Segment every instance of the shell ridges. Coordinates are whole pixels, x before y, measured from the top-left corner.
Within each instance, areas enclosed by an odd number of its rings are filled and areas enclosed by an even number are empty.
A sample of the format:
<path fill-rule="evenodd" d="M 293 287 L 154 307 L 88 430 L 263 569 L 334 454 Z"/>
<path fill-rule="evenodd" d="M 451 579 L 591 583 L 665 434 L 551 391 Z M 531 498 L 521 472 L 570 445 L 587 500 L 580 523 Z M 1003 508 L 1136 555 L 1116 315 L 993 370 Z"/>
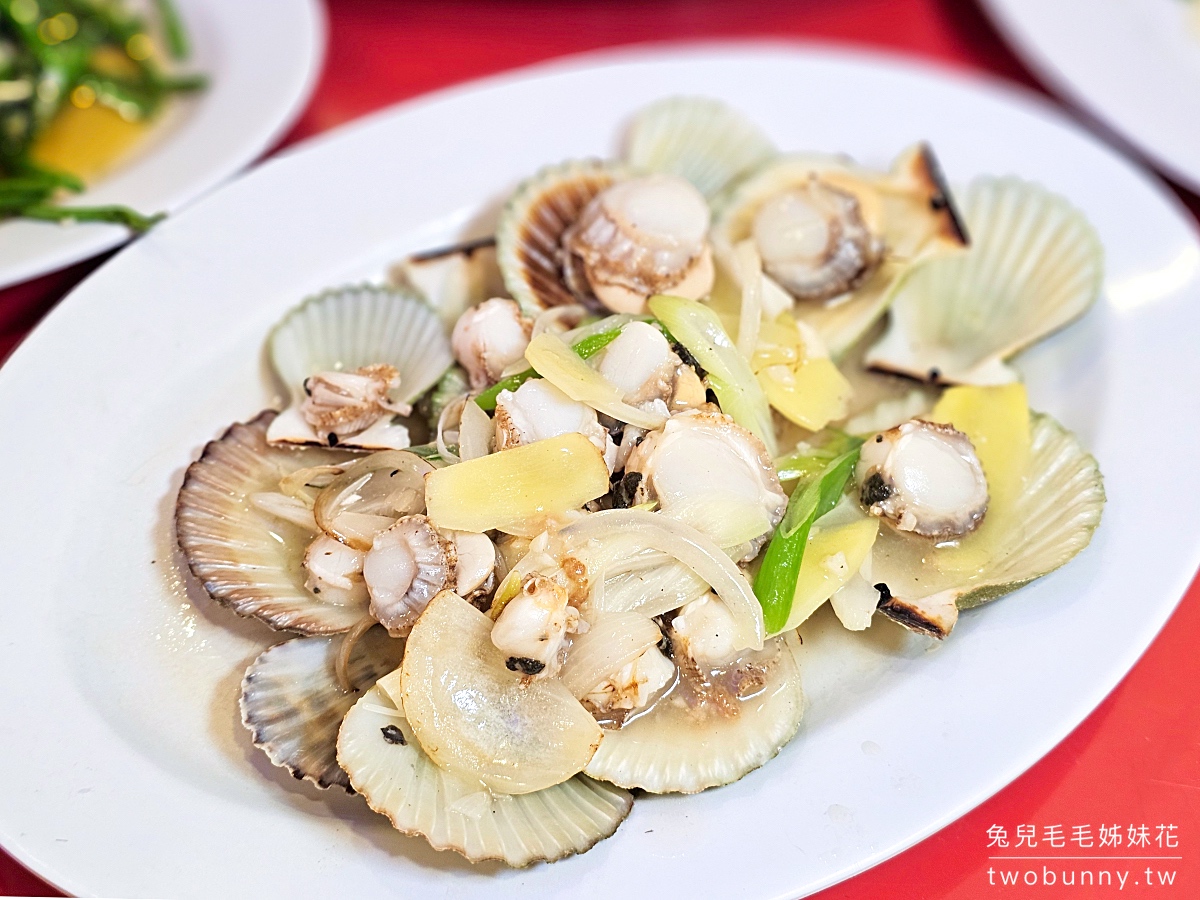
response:
<path fill-rule="evenodd" d="M 292 393 L 293 403 L 303 397 L 303 380 L 320 371 L 348 370 L 379 363 L 394 365 L 401 374 L 400 399 L 410 402 L 432 387 L 453 362 L 446 332 L 436 313 L 413 292 L 400 288 L 364 284 L 334 289 L 311 297 L 291 311 L 276 325 L 269 338 L 269 354 L 277 373 Z"/>
<path fill-rule="evenodd" d="M 304 587 L 305 576 L 300 561 L 305 538 L 282 542 L 273 537 L 273 532 L 297 530 L 251 508 L 248 497 L 255 492 L 276 490 L 282 475 L 308 466 L 343 462 L 348 454 L 317 448 L 293 449 L 270 446 L 266 439 L 267 430 L 277 413 L 267 410 L 246 424 L 233 424 L 222 437 L 207 444 L 200 458 L 189 466 L 176 504 L 175 521 L 178 542 L 191 570 L 212 598 L 240 615 L 258 618 L 274 629 L 311 634 L 331 634 L 348 630 L 366 614 L 365 606 L 341 606 L 323 601 Z"/>
<path fill-rule="evenodd" d="M 710 200 L 739 178 L 762 164 L 776 154 L 776 148 L 759 128 L 723 102 L 711 98 L 678 96 L 656 101 L 637 114 L 627 134 L 625 158 L 637 170 L 675 174 L 692 182 Z"/>
<path fill-rule="evenodd" d="M 966 586 L 956 602 L 959 608 L 970 608 L 999 597 L 1061 567 L 1086 547 L 1099 524 L 1106 498 L 1101 474 L 1096 460 L 1081 447 L 1076 437 L 1048 414 L 1034 414 L 1032 422 L 1029 475 L 1012 517 L 1021 526 L 1014 526 L 998 560 L 979 584 Z"/>
<path fill-rule="evenodd" d="M 349 659 L 348 675 L 357 692 L 344 692 L 336 681 L 335 662 L 344 638 L 321 636 L 296 638 L 268 648 L 248 667 L 242 682 L 239 705 L 244 726 L 252 733 L 254 744 L 264 751 L 275 765 L 288 769 L 296 778 L 306 780 L 321 788 L 336 786 L 351 791 L 349 779 L 336 760 L 336 741 L 342 721 L 363 690 L 372 686 L 376 680 L 399 665 L 404 643 L 389 638 L 381 628 L 370 629 L 356 644 Z"/>
<path fill-rule="evenodd" d="M 709 721 L 696 721 L 667 695 L 654 709 L 616 731 L 609 731 L 583 773 L 628 788 L 640 788 L 652 793 L 693 793 L 736 781 L 776 756 L 797 732 L 805 708 L 800 677 L 788 636 L 779 640 L 779 655 L 767 685 L 758 696 L 742 703 L 740 714 L 731 718 L 715 713 Z"/>
<path fill-rule="evenodd" d="M 507 289 L 525 313 L 534 315 L 553 306 L 576 303 L 579 299 L 564 281 L 560 244 L 562 234 L 576 219 L 590 200 L 625 174 L 623 167 L 616 163 L 595 159 L 569 161 L 545 167 L 521 184 L 507 202 L 496 228 L 497 260 Z"/>
<path fill-rule="evenodd" d="M 436 850 L 454 850 L 473 862 L 495 859 L 518 868 L 540 861 L 553 861 L 584 851 L 613 833 L 633 805 L 629 792 L 580 776 L 531 794 L 491 795 L 477 782 L 470 782 L 436 766 L 421 748 L 409 723 L 398 713 L 380 712 L 396 708 L 386 694 L 375 686 L 347 713 L 338 738 L 338 758 L 353 786 L 374 810 L 388 817 L 396 829 L 406 834 L 423 835 Z M 380 727 L 395 723 L 407 738 L 404 745 L 390 744 L 381 739 Z"/>
<path fill-rule="evenodd" d="M 924 379 L 935 371 L 938 382 L 992 384 L 1014 381 L 1018 376 L 1005 360 L 1083 315 L 1099 296 L 1103 277 L 1103 251 L 1098 235 L 1082 214 L 1065 199 L 1036 184 L 1013 177 L 995 178 L 976 178 L 958 197 L 974 243 L 966 253 L 930 260 L 913 268 L 893 293 L 890 326 L 880 341 L 867 354 L 866 363 L 875 368 Z"/>

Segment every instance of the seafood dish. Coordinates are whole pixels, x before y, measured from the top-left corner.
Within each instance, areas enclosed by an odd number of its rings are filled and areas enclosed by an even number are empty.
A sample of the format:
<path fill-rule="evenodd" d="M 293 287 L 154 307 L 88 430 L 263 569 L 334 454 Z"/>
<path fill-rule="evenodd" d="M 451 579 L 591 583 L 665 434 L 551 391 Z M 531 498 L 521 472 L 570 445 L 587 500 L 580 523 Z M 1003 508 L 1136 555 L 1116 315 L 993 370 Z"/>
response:
<path fill-rule="evenodd" d="M 296 305 L 268 334 L 266 352 L 287 402 L 227 428 L 188 468 L 174 511 L 178 542 L 192 574 L 216 603 L 283 634 L 245 670 L 239 709 L 254 745 L 300 780 L 358 794 L 399 831 L 468 858 L 519 867 L 580 854 L 616 831 L 639 793 L 695 793 L 731 783 L 770 761 L 797 735 L 805 709 L 799 628 L 826 604 L 846 630 L 905 628 L 931 643 L 951 639 L 959 617 L 1063 566 L 1089 544 L 1106 500 L 1098 464 L 1070 431 L 1030 405 L 1014 356 L 1085 314 L 1101 290 L 1104 251 L 1091 224 L 1053 189 L 1005 174 L 950 188 L 931 147 L 917 142 L 880 170 L 839 155 L 783 151 L 740 113 L 713 99 L 674 96 L 645 107 L 630 120 L 620 158 L 552 162 L 512 190 L 490 236 L 407 256 L 375 282 L 331 288 Z"/>

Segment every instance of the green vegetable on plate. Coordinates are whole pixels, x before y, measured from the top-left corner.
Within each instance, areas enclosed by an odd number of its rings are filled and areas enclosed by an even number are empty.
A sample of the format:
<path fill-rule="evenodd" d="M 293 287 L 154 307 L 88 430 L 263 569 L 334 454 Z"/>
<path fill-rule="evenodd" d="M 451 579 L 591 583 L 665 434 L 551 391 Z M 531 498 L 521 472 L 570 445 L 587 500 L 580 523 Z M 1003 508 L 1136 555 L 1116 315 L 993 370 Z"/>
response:
<path fill-rule="evenodd" d="M 848 447 L 835 456 L 816 454 L 812 464 L 803 467 L 798 460 L 793 461 L 794 468 L 800 473 L 783 518 L 765 553 L 762 564 L 754 583 L 754 591 L 763 608 L 765 628 L 768 634 L 782 630 L 790 614 L 799 573 L 811 527 L 815 521 L 833 509 L 842 496 L 858 461 L 862 440 L 846 436 L 839 439 Z"/>

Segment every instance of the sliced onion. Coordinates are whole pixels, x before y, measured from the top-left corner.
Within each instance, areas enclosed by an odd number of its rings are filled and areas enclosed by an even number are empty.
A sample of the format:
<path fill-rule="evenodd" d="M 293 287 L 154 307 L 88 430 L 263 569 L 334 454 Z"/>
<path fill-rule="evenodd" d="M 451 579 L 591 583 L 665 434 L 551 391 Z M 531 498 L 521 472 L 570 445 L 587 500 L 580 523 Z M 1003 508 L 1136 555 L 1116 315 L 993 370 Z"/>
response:
<path fill-rule="evenodd" d="M 461 410 L 459 428 L 459 458 L 464 461 L 485 456 L 491 453 L 495 431 L 493 421 L 484 410 L 475 403 L 464 403 Z"/>
<path fill-rule="evenodd" d="M 436 429 L 435 444 L 441 458 L 452 465 L 461 461 L 459 455 L 449 450 L 449 442 L 458 443 L 462 412 L 469 397 L 467 394 L 463 394 L 448 402 L 440 414 Z M 453 441 L 447 441 L 447 435 L 453 435 Z"/>
<path fill-rule="evenodd" d="M 522 355 L 502 369 L 497 378 L 497 382 L 504 381 L 513 376 L 526 372 L 530 367 L 528 362 L 523 355 Z"/>
<path fill-rule="evenodd" d="M 679 608 L 709 593 L 709 585 L 689 568 L 676 560 L 668 558 L 651 567 L 628 570 L 604 579 L 590 601 L 595 609 L 609 611 L 634 611 L 649 617 L 658 616 Z"/>
<path fill-rule="evenodd" d="M 287 496 L 302 501 L 311 509 L 319 492 L 345 471 L 346 466 L 334 465 L 323 465 L 298 469 L 280 480 L 280 491 Z"/>
<path fill-rule="evenodd" d="M 749 500 L 730 494 L 713 493 L 693 495 L 673 502 L 662 514 L 688 525 L 708 536 L 724 550 L 753 541 L 772 530 L 771 521 L 761 503 L 754 500 Z"/>
<path fill-rule="evenodd" d="M 525 355 L 530 364 L 540 375 L 572 399 L 585 404 L 622 422 L 649 429 L 660 428 L 667 418 L 660 414 L 639 409 L 624 402 L 621 390 L 605 379 L 584 361 L 560 337 L 544 332 L 530 342 Z"/>
<path fill-rule="evenodd" d="M 526 794 L 566 781 L 588 764 L 603 736 L 597 723 L 557 678 L 525 680 L 506 667 L 506 656 L 491 643 L 492 620 L 457 595 L 445 590 L 432 599 L 409 635 L 401 671 L 402 707 L 422 749 L 442 768 L 483 784 L 497 794 Z"/>
<path fill-rule="evenodd" d="M 401 516 L 419 513 L 425 509 L 424 476 L 435 470 L 432 465 L 411 452 L 390 450 L 372 454 L 347 465 L 345 471 L 326 487 L 317 498 L 313 511 L 317 525 L 331 537 L 356 549 L 365 551 L 371 549 L 371 538 Z"/>
<path fill-rule="evenodd" d="M 795 302 L 793 297 L 784 288 L 760 270 L 760 285 L 761 289 L 760 300 L 764 316 L 769 320 L 774 320 L 784 312 L 792 310 Z"/>
<path fill-rule="evenodd" d="M 831 596 L 830 604 L 842 625 L 849 630 L 860 631 L 869 627 L 879 603 L 880 591 L 857 572 L 848 582 Z"/>
<path fill-rule="evenodd" d="M 633 509 L 603 511 L 586 516 L 562 531 L 561 535 L 567 542 L 598 540 L 621 534 L 643 538 L 645 547 L 666 553 L 686 566 L 707 583 L 725 603 L 738 626 L 738 638 L 742 648 L 762 649 L 765 633 L 762 609 L 745 577 L 725 553 L 710 539 L 693 528 L 659 514 Z"/>
<path fill-rule="evenodd" d="M 607 678 L 631 663 L 661 640 L 662 636 L 658 626 L 646 616 L 631 612 L 597 613 L 588 631 L 574 638 L 560 676 L 565 685 L 577 699 L 582 698 Z"/>
<path fill-rule="evenodd" d="M 603 540 L 591 540 L 573 549 L 573 555 L 583 562 L 591 576 L 592 589 L 587 607 L 598 612 L 635 612 L 651 618 L 678 608 L 709 592 L 710 586 L 693 571 L 666 553 L 647 547 L 646 538 L 639 534 L 614 533 Z"/>
<path fill-rule="evenodd" d="M 627 565 L 637 566 L 640 557 L 652 554 L 652 559 L 642 567 L 651 567 L 665 562 L 668 558 L 665 554 L 654 551 L 647 551 L 645 542 L 640 536 L 613 532 L 600 539 L 595 538 L 570 542 L 572 554 L 586 564 L 590 572 L 608 574 Z"/>
<path fill-rule="evenodd" d="M 761 323 L 762 307 L 762 272 L 761 261 L 755 242 L 751 237 L 737 244 L 734 255 L 742 287 L 742 292 L 737 341 L 737 350 L 748 360 L 753 356 L 758 340 Z"/>
<path fill-rule="evenodd" d="M 328 535 L 355 549 L 366 551 L 371 549 L 375 536 L 395 524 L 398 518 L 386 516 L 348 512 L 342 512 L 334 518 L 329 529 L 324 529 Z"/>
<path fill-rule="evenodd" d="M 302 499 L 275 492 L 257 492 L 250 495 L 249 499 L 252 506 L 276 518 L 307 530 L 318 531 L 311 505 Z"/>
<path fill-rule="evenodd" d="M 539 314 L 534 321 L 531 334 L 531 338 L 547 332 L 562 334 L 576 327 L 591 314 L 588 308 L 580 304 L 571 304 L 553 307 Z"/>

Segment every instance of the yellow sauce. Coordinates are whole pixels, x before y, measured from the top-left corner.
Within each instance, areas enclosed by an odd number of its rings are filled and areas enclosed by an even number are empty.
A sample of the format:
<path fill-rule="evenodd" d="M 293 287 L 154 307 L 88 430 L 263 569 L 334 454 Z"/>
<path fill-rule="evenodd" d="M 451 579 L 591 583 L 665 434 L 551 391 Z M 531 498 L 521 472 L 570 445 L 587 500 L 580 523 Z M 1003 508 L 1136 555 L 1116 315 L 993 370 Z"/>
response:
<path fill-rule="evenodd" d="M 39 137 L 31 148 L 31 156 L 35 164 L 75 174 L 87 182 L 92 182 L 112 169 L 120 160 L 147 132 L 147 124 L 143 122 L 130 122 L 108 107 L 95 105 L 83 108 L 67 103 Z"/>

